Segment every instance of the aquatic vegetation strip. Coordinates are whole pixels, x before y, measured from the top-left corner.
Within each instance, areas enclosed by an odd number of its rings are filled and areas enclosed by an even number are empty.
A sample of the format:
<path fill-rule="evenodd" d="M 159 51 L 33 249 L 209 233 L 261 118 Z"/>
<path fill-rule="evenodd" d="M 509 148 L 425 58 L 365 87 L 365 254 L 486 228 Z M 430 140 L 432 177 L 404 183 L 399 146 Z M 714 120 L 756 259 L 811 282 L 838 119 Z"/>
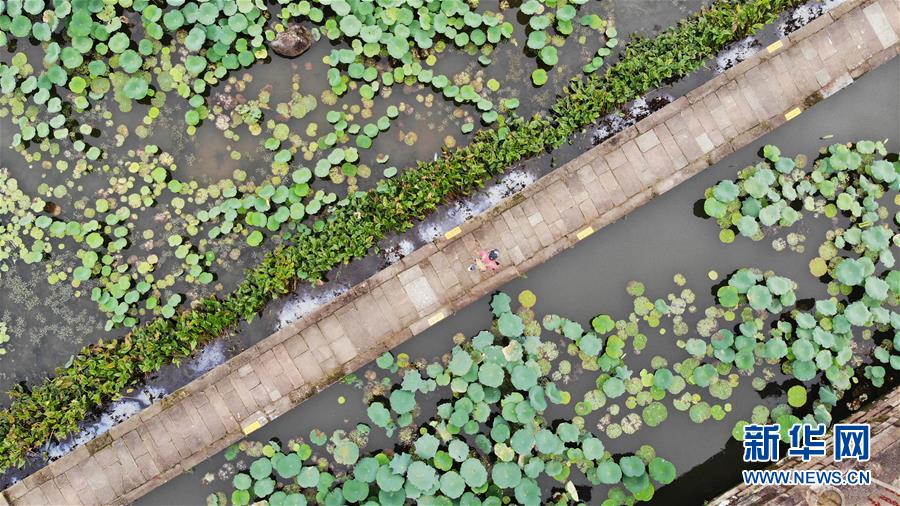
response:
<path fill-rule="evenodd" d="M 845 75 L 859 76 L 896 55 L 896 43 L 881 43 L 897 31 L 878 32 L 897 7 L 893 1 L 883 0 L 877 3 L 849 4 L 830 20 L 800 30 L 773 56 L 757 55 L 727 74 L 587 153 L 526 189 L 521 198 L 507 199 L 491 216 L 504 216 L 501 222 L 484 215 L 467 223 L 454 239 L 441 241 L 395 265 L 311 315 L 180 390 L 168 402 L 156 403 L 143 414 L 118 425 L 109 435 L 49 465 L 45 472 L 33 474 L 4 492 L 10 503 L 64 497 L 67 502 L 130 501 L 202 460 L 240 438 L 241 427 L 262 417 L 276 417 L 342 372 L 348 372 L 375 358 L 375 350 L 407 339 L 447 313 L 465 305 L 580 239 L 579 231 L 599 229 L 753 139 L 784 121 L 783 113 L 809 97 L 831 92 L 851 82 Z M 461 264 L 470 253 L 463 241 L 483 247 L 504 243 L 513 264 L 487 279 L 452 270 L 454 258 Z M 794 74 L 794 86 L 761 103 L 747 101 L 766 92 L 765 87 L 785 65 L 794 68 L 826 71 L 833 81 L 823 86 L 803 72 Z M 735 108 L 730 123 L 722 127 L 707 125 L 699 132 L 671 137 L 686 123 L 705 125 L 695 120 L 701 111 L 715 111 L 722 107 Z M 136 474 L 135 462 L 152 475 L 152 482 Z M 638 179 L 645 167 L 652 167 L 653 180 Z M 655 156 L 662 148 L 678 150 L 661 160 Z M 640 161 L 629 161 L 623 154 L 637 149 Z M 429 301 L 413 300 L 411 294 L 432 293 Z M 197 409 L 214 410 L 218 417 L 200 417 Z M 391 300 L 390 305 L 378 305 L 379 300 Z M 701 138 L 712 145 L 703 149 Z M 829 39 L 840 42 L 831 48 Z"/>
<path fill-rule="evenodd" d="M 87 347 L 52 378 L 30 390 L 19 389 L 11 393 L 12 405 L 0 414 L 0 430 L 3 434 L 1 466 L 22 465 L 28 453 L 52 438 L 60 438 L 77 431 L 78 424 L 91 410 L 121 394 L 121 390 L 146 374 L 190 354 L 199 345 L 221 335 L 242 320 L 251 320 L 267 302 L 290 291 L 298 280 L 320 281 L 330 269 L 365 255 L 386 233 L 406 230 L 447 199 L 466 193 L 503 171 L 514 162 L 553 149 L 606 112 L 647 92 L 652 88 L 697 69 L 726 44 L 754 32 L 797 1 L 793 0 L 753 0 L 741 3 L 721 2 L 653 39 L 638 39 L 629 45 L 622 60 L 604 73 L 574 83 L 558 101 L 551 116 L 512 120 L 508 125 L 479 133 L 472 143 L 432 163 L 423 163 L 392 180 L 382 181 L 375 190 L 351 197 L 344 206 L 334 209 L 317 229 L 301 230 L 294 243 L 277 249 L 258 266 L 247 272 L 245 280 L 226 298 L 209 297 L 193 303 L 193 308 L 168 318 L 159 318 L 134 330 L 129 336 Z"/>
<path fill-rule="evenodd" d="M 605 506 L 652 500 L 657 487 L 673 482 L 676 468 L 646 444 L 625 455 L 612 455 L 589 427 L 594 421 L 610 440 L 666 423 L 670 405 L 698 424 L 723 420 L 733 407 L 729 400 L 739 383 L 749 376 L 756 391 L 783 382 L 786 401 L 771 408 L 762 403 L 752 409 L 752 421 L 737 421 L 732 437 L 742 441 L 746 424 L 779 423 L 783 441 L 789 442 L 788 429 L 796 423 L 832 424 L 831 411 L 859 380 L 857 369 L 876 388 L 883 385 L 886 369 L 872 360 L 900 369 L 900 304 L 900 275 L 890 246 L 900 247 L 900 234 L 890 229 L 900 224 L 900 212 L 887 211 L 900 195 L 900 161 L 879 142 L 864 140 L 851 145 L 837 144 L 826 147 L 808 172 L 806 156 L 784 157 L 776 146 L 764 146 L 764 160 L 740 172 L 737 181 L 725 180 L 707 190 L 704 210 L 728 232 L 734 227 L 757 241 L 774 228 L 787 229 L 802 219 L 796 207 L 829 220 L 840 214 L 849 224 L 835 221 L 818 253 L 810 264 L 813 279 L 827 281 L 829 298 L 814 301 L 814 313 L 797 308 L 797 281 L 755 268 L 738 268 L 717 288 L 714 306 L 699 309 L 689 288 L 653 300 L 639 281 L 628 284 L 633 310 L 624 320 L 599 313 L 586 331 L 583 324 L 552 313 L 537 321 L 534 292 L 520 292 L 517 311 L 508 294 L 499 291 L 489 302 L 494 324 L 470 338 L 457 334 L 454 348 L 439 361 L 427 363 L 387 352 L 374 363 L 391 374 L 385 378 L 365 373 L 364 396 L 368 419 L 349 432 L 338 428 L 329 436 L 320 429 L 285 443 L 242 443 L 225 453 L 231 461 L 242 451 L 254 461 L 230 478 L 230 491 L 209 496 L 207 503 L 244 505 L 264 499 L 271 504 L 356 503 L 402 504 L 411 499 L 424 502 L 479 504 L 566 504 L 599 501 L 578 487 L 609 485 Z M 651 339 L 669 339 L 670 334 L 689 357 L 673 363 L 673 357 L 653 356 L 649 367 L 634 373 L 627 357 L 639 356 Z M 572 405 L 573 393 L 560 388 L 574 368 L 562 350 L 587 374 L 596 373 L 595 387 Z M 362 454 L 374 426 L 399 442 L 394 449 Z M 547 419 L 545 412 L 550 404 L 572 406 L 573 414 Z M 684 320 L 690 312 L 704 315 L 692 330 Z M 435 410 L 418 403 L 427 395 L 438 397 Z M 544 477 L 558 481 L 560 490 L 537 485 Z M 566 339 L 547 338 L 541 327 Z M 685 286 L 685 276 L 675 275 L 675 284 Z M 857 257 L 837 256 L 849 248 Z M 323 445 L 327 457 L 313 453 Z"/>
<path fill-rule="evenodd" d="M 411 103 L 383 106 L 394 86 L 424 91 L 416 97 L 430 107 L 437 95 L 456 107 L 447 122 L 462 120 L 461 131 L 468 135 L 480 124 L 505 123 L 518 106 L 518 98 L 504 98 L 499 113 L 489 95 L 499 93 L 501 81 L 465 71 L 448 76 L 435 71 L 438 54 L 446 54 L 447 44 L 461 52 L 481 52 L 480 63 L 485 68 L 495 44 L 510 38 L 515 26 L 499 13 L 476 13 L 468 4 L 456 0 L 389 4 L 284 2 L 273 26 L 261 32 L 270 14 L 264 3 L 226 1 L 223 5 L 173 0 L 164 8 L 142 1 L 111 4 L 66 2 L 44 11 L 44 1 L 13 1 L 0 6 L 0 45 L 15 53 L 0 68 L 0 117 L 8 117 L 20 131 L 12 136 L 12 146 L 26 161 L 70 176 L 65 182 L 41 182 L 36 196 L 22 191 L 17 180 L 0 171 L 1 212 L 11 222 L 0 227 L 0 273 L 7 271 L 12 260 L 48 266 L 47 283 L 71 285 L 79 296 L 88 295 L 107 316 L 106 329 L 133 327 L 159 314 L 169 319 L 184 302 L 183 289 L 220 289 L 213 266 L 240 259 L 240 246 L 260 247 L 266 239 L 289 240 L 297 229 L 320 229 L 325 223 L 315 218 L 332 205 L 347 203 L 328 183 L 346 184 L 347 195 L 359 190 L 359 179 L 371 176 L 372 168 L 364 160 L 387 164 L 390 155 L 367 152 L 398 118 L 415 114 Z M 327 88 L 320 101 L 329 107 L 322 130 L 307 116 L 319 103 L 315 95 L 300 93 L 300 74 L 292 74 L 289 101 L 274 103 L 272 84 L 264 86 L 253 99 L 229 91 L 245 91 L 254 78 L 248 72 L 239 79 L 228 73 L 268 58 L 268 45 L 279 52 L 288 36 L 309 43 L 323 35 L 350 48 L 334 49 L 323 58 L 329 66 Z M 261 181 L 247 181 L 247 171 L 235 168 L 232 177 L 208 185 L 178 177 L 177 169 L 191 164 L 197 152 L 179 158 L 173 152 L 185 139 L 178 133 L 117 155 L 105 154 L 99 146 L 123 148 L 132 130 L 141 140 L 152 136 L 155 130 L 187 126 L 188 139 L 207 116 L 232 144 L 225 151 L 234 162 L 256 153 L 262 160 L 246 160 L 272 168 Z M 543 68 L 556 65 L 558 50 L 574 32 L 573 19 L 583 2 L 554 2 L 553 9 L 535 0 L 525 3 L 529 50 L 540 53 Z M 616 28 L 595 14 L 586 14 L 578 23 L 604 43 L 584 72 L 596 71 L 618 43 Z M 147 109 L 140 124 L 118 123 L 119 117 L 106 108 L 111 94 L 121 113 Z M 105 130 L 115 130 L 114 143 L 97 128 L 76 122 L 83 117 L 104 119 Z M 165 99 L 172 91 L 188 101 L 184 121 L 170 119 L 181 104 Z M 159 238 L 159 215 L 147 221 L 151 209 L 176 218 Z M 111 175 L 107 188 L 83 196 L 84 187 L 93 189 L 99 174 Z M 27 43 L 37 41 L 44 70 L 38 72 Z M 251 147 L 238 143 L 244 128 L 260 141 Z M 404 144 L 414 145 L 416 131 L 401 133 Z M 382 172 L 387 179 L 398 174 L 397 166 L 386 166 Z M 350 90 L 357 92 L 358 101 L 338 100 Z M 69 144 L 84 155 L 66 157 Z M 312 31 L 297 22 L 306 19 L 317 26 Z M 444 146 L 456 146 L 455 137 L 447 135 Z M 139 18 L 144 33 L 131 33 Z M 74 256 L 61 257 L 74 242 Z M 139 254 L 141 258 L 131 263 L 125 258 Z M 62 216 L 64 206 L 76 210 Z"/>

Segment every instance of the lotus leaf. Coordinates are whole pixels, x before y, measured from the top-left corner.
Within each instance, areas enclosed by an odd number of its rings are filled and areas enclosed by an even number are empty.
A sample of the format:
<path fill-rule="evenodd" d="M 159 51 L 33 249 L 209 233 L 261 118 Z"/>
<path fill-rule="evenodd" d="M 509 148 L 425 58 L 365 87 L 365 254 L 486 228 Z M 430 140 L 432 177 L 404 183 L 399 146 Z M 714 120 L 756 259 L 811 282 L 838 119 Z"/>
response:
<path fill-rule="evenodd" d="M 769 308 L 772 303 L 772 297 L 769 289 L 761 285 L 755 285 L 748 290 L 747 295 L 750 306 L 757 311 L 761 311 Z"/>
<path fill-rule="evenodd" d="M 692 338 L 688 339 L 685 345 L 685 349 L 692 355 L 697 356 L 703 356 L 706 354 L 707 348 L 706 342 L 700 339 Z"/>
<path fill-rule="evenodd" d="M 651 427 L 655 427 L 667 419 L 668 413 L 666 406 L 659 402 L 654 401 L 643 409 L 642 416 L 644 423 Z"/>
<path fill-rule="evenodd" d="M 617 398 L 622 395 L 625 391 L 625 384 L 621 379 L 614 377 L 611 378 L 609 378 L 603 383 L 602 388 L 605 395 L 610 398 Z"/>
<path fill-rule="evenodd" d="M 879 278 L 872 276 L 866 278 L 865 283 L 865 291 L 868 296 L 878 301 L 884 301 L 888 296 L 889 288 L 889 284 L 885 281 Z"/>
<path fill-rule="evenodd" d="M 411 392 L 403 390 L 394 390 L 389 396 L 391 410 L 392 410 L 396 413 L 401 414 L 410 413 L 416 407 L 415 395 Z"/>
<path fill-rule="evenodd" d="M 507 337 L 516 337 L 522 335 L 524 329 L 524 325 L 521 318 L 517 315 L 510 313 L 504 313 L 498 320 L 498 328 L 501 334 Z"/>
<path fill-rule="evenodd" d="M 787 392 L 788 404 L 793 407 L 797 408 L 801 407 L 806 404 L 807 398 L 807 392 L 805 387 L 801 385 L 795 385 L 790 387 Z"/>
<path fill-rule="evenodd" d="M 866 271 L 864 263 L 855 259 L 845 258 L 835 267 L 835 276 L 837 280 L 846 285 L 851 286 L 861 285 L 866 275 Z"/>
<path fill-rule="evenodd" d="M 453 374 L 457 376 L 462 376 L 469 372 L 473 363 L 470 354 L 458 347 L 455 347 L 453 351 L 452 358 L 448 365 L 448 370 Z"/>
<path fill-rule="evenodd" d="M 698 367 L 693 370 L 692 375 L 693 380 L 698 386 L 703 387 L 709 386 L 713 379 L 716 378 L 717 374 L 715 367 L 710 364 L 704 364 Z"/>
<path fill-rule="evenodd" d="M 619 466 L 621 467 L 622 471 L 626 477 L 639 477 L 645 473 L 645 464 L 638 456 L 627 456 L 621 458 L 619 461 Z"/>
<path fill-rule="evenodd" d="M 727 285 L 720 287 L 717 291 L 717 296 L 719 304 L 727 308 L 732 308 L 737 307 L 739 300 L 739 294 L 738 289 L 733 286 Z"/>
<path fill-rule="evenodd" d="M 494 465 L 491 473 L 492 483 L 501 488 L 515 488 L 520 482 L 522 478 L 521 468 L 516 463 L 508 462 L 499 462 Z"/>
<path fill-rule="evenodd" d="M 844 311 L 844 315 L 851 324 L 857 326 L 865 326 L 871 316 L 869 309 L 862 301 L 856 301 L 847 306 Z"/>
<path fill-rule="evenodd" d="M 810 381 L 815 377 L 817 370 L 815 363 L 808 361 L 795 361 L 793 364 L 793 372 L 795 378 L 801 381 Z"/>
<path fill-rule="evenodd" d="M 260 458 L 253 462 L 250 467 L 250 474 L 254 480 L 260 480 L 269 476 L 272 470 L 272 465 L 271 461 L 267 458 Z"/>
<path fill-rule="evenodd" d="M 546 71 L 542 69 L 537 69 L 532 72 L 531 78 L 532 76 L 532 82 L 537 86 L 541 86 L 545 84 L 548 80 L 548 76 Z"/>
<path fill-rule="evenodd" d="M 488 387 L 498 387 L 503 384 L 505 374 L 503 369 L 499 365 L 492 363 L 483 363 L 479 368 L 478 375 L 478 379 L 481 384 Z"/>

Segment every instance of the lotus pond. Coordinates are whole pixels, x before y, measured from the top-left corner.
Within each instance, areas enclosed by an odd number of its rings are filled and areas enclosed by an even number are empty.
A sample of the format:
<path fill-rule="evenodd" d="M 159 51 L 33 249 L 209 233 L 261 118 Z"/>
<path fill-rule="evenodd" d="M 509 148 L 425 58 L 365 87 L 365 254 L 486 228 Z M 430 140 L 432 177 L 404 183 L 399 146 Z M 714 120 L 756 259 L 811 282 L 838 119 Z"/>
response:
<path fill-rule="evenodd" d="M 14 0 L 0 4 L 0 127 L 1 137 L 0 320 L 4 326 L 0 389 L 38 381 L 87 343 L 121 334 L 148 317 L 168 315 L 204 295 L 234 288 L 244 268 L 255 264 L 272 247 L 290 239 L 300 227 L 314 227 L 323 210 L 421 160 L 430 160 L 443 149 L 465 144 L 473 131 L 517 114 L 526 117 L 545 109 L 571 76 L 595 71 L 615 56 L 619 32 L 651 34 L 697 9 L 704 2 L 693 0 L 665 6 L 652 1 L 480 3 L 475 7 L 463 2 L 330 3 L 188 2 L 174 0 L 162 7 L 146 2 L 54 2 Z M 284 59 L 268 48 L 281 32 L 299 22 L 307 23 L 316 42 L 299 58 Z M 431 12 L 431 26 L 410 17 L 417 9 Z M 385 50 L 391 58 L 375 58 Z"/>
<path fill-rule="evenodd" d="M 143 498 L 142 504 L 246 504 L 265 497 L 270 504 L 423 502 L 479 504 L 554 503 L 628 504 L 637 500 L 665 504 L 700 504 L 737 483 L 742 464 L 740 439 L 744 423 L 833 422 L 897 384 L 900 278 L 894 265 L 900 219 L 896 77 L 900 64 L 895 60 L 787 124 L 516 280 L 440 323 L 260 429 L 252 436 Z"/>
<path fill-rule="evenodd" d="M 644 1 L 456 2 L 248 2 L 131 2 L 13 0 L 0 3 L 0 126 L 4 143 L 0 150 L 0 354 L 0 386 L 20 399 L 58 366 L 72 366 L 72 355 L 87 344 L 118 337 L 151 318 L 168 319 L 210 294 L 230 292 L 241 281 L 243 268 L 257 264 L 268 251 L 326 227 L 322 215 L 363 191 L 402 174 L 402 168 L 469 142 L 474 129 L 495 127 L 502 133 L 512 121 L 546 109 L 572 76 L 595 74 L 618 59 L 619 33 L 654 34 L 706 2 L 665 3 Z M 80 426 L 82 433 L 73 440 L 43 445 L 44 438 L 10 442 L 11 460 L 20 467 L 27 456 L 35 466 L 98 434 L 112 423 L 268 334 L 274 325 L 292 319 L 308 303 L 319 302 L 435 236 L 444 224 L 437 220 L 419 229 L 418 237 L 390 238 L 378 244 L 383 253 L 329 275 L 330 283 L 287 311 L 275 308 L 228 340 L 215 342 L 183 368 L 165 367 L 149 384 Z M 459 220 L 536 178 L 567 157 L 600 138 L 690 86 L 690 79 L 638 104 L 630 116 L 608 118 L 594 134 L 579 137 L 572 148 L 545 158 L 516 173 L 451 218 Z M 726 66 L 765 40 L 785 33 L 839 2 L 825 2 L 796 9 L 755 39 L 746 39 L 722 57 L 718 67 Z M 115 380 L 111 390 L 91 392 L 79 402 L 96 405 L 122 392 Z M 61 433 L 72 432 L 88 408 L 70 406 Z M 282 59 L 274 50 L 299 52 L 316 40 L 298 59 Z M 165 363 L 139 363 L 140 370 L 152 374 Z"/>

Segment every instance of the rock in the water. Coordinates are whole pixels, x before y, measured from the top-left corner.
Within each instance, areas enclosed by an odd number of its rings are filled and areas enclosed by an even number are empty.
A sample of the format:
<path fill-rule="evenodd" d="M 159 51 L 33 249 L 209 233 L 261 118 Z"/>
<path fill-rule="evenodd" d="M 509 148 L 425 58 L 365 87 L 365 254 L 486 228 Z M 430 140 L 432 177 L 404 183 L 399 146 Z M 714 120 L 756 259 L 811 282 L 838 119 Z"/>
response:
<path fill-rule="evenodd" d="M 307 51 L 314 41 L 314 37 L 311 30 L 300 24 L 291 24 L 282 32 L 277 34 L 276 38 L 270 44 L 275 53 L 282 56 L 292 58 L 298 56 Z"/>

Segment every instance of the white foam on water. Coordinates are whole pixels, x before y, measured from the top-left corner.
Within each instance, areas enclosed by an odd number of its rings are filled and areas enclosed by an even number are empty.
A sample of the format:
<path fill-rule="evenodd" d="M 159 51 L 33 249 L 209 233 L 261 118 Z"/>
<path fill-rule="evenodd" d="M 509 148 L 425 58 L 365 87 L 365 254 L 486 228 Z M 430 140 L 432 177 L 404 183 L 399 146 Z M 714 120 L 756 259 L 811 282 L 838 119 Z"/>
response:
<path fill-rule="evenodd" d="M 127 396 L 110 404 L 100 416 L 98 420 L 84 427 L 79 434 L 62 442 L 54 442 L 47 445 L 45 449 L 51 459 L 59 458 L 80 446 L 105 433 L 113 426 L 135 415 L 147 407 L 156 399 L 163 397 L 167 392 L 159 387 L 147 386 L 135 394 Z"/>
<path fill-rule="evenodd" d="M 504 198 L 520 191 L 536 180 L 535 176 L 529 172 L 522 170 L 515 170 L 506 174 L 495 184 L 477 193 L 473 196 L 454 203 L 442 216 L 425 220 L 422 224 L 417 227 L 417 234 L 420 240 L 427 243 L 432 241 L 447 231 L 467 220 L 486 211 L 497 204 Z"/>
<path fill-rule="evenodd" d="M 280 329 L 292 323 L 300 318 L 332 300 L 347 290 L 347 286 L 340 286 L 321 291 L 313 289 L 315 293 L 304 293 L 296 294 L 284 304 L 279 312 L 278 317 L 279 323 L 276 330 Z"/>
<path fill-rule="evenodd" d="M 385 261 L 389 264 L 393 264 L 397 262 L 414 251 L 415 245 L 408 239 L 401 239 L 396 245 L 386 248 L 383 254 Z"/>
<path fill-rule="evenodd" d="M 784 37 L 790 32 L 790 28 L 804 25 L 816 18 L 840 5 L 847 0 L 814 0 L 796 8 L 788 15 L 786 20 L 779 25 L 778 32 L 780 37 Z"/>
<path fill-rule="evenodd" d="M 720 74 L 758 52 L 762 47 L 761 43 L 752 36 L 728 44 L 716 57 L 716 73 Z"/>
<path fill-rule="evenodd" d="M 640 97 L 632 102 L 625 111 L 625 115 L 617 111 L 606 115 L 597 122 L 592 132 L 592 137 L 595 144 L 598 144 L 631 126 L 651 113 L 651 106 L 645 97 Z M 665 94 L 663 97 L 669 97 Z M 671 102 L 671 96 L 668 101 Z"/>
<path fill-rule="evenodd" d="M 187 367 L 192 371 L 198 375 L 206 372 L 226 361 L 225 344 L 222 340 L 216 340 L 205 347 L 198 353 L 187 363 Z"/>

